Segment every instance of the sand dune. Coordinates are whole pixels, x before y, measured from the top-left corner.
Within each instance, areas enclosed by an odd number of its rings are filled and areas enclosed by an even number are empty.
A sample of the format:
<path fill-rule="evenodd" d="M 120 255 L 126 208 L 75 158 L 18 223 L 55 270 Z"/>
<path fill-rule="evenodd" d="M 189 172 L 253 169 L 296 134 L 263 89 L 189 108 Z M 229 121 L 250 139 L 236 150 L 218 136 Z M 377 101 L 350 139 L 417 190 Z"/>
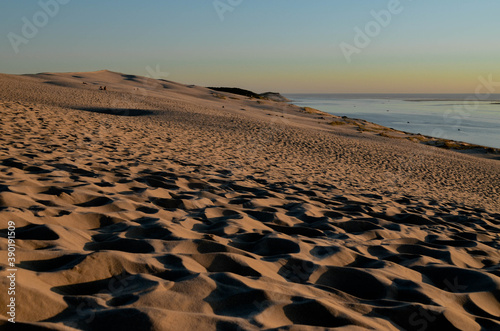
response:
<path fill-rule="evenodd" d="M 7 221 L 16 222 L 17 258 L 16 325 L 26 329 L 81 330 L 247 330 L 268 329 L 319 330 L 323 328 L 393 330 L 500 330 L 500 162 L 401 140 L 390 139 L 369 131 L 360 132 L 355 125 L 328 125 L 338 118 L 279 102 L 252 99 L 198 87 L 105 71 L 89 73 L 44 74 L 24 76 L 0 75 L 0 220 L 0 249 L 7 250 Z M 0 306 L 7 306 L 6 257 L 2 263 Z M 1 328 L 12 328 L 4 309 L 0 315 Z"/>

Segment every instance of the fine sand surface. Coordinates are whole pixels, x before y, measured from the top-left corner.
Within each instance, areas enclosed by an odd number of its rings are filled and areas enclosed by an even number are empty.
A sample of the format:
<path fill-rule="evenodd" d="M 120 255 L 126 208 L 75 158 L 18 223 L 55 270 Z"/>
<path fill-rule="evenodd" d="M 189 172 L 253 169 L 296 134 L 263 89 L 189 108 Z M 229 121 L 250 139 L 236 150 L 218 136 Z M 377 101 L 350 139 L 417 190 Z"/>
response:
<path fill-rule="evenodd" d="M 350 330 L 500 330 L 500 161 L 476 157 L 400 139 L 392 139 L 352 125 L 329 125 L 339 118 L 284 103 L 249 98 L 171 82 L 101 71 L 90 73 L 43 74 L 26 76 L 0 75 L 0 250 L 7 251 L 7 221 L 14 221 L 17 229 L 16 325 L 24 330 L 251 330 L 266 329 L 321 330 L 335 328 Z M 3 253 L 0 262 L 0 329 L 14 326 L 7 322 L 7 253 Z"/>

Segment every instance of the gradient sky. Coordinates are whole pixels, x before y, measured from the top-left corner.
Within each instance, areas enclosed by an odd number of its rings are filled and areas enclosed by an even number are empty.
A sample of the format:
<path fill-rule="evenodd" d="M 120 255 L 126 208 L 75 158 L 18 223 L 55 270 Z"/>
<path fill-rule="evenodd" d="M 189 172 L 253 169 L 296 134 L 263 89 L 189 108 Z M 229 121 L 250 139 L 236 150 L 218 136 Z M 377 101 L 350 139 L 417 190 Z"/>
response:
<path fill-rule="evenodd" d="M 389 1 L 367 0 L 219 0 L 223 3 L 241 3 L 224 14 L 224 20 L 219 19 L 213 0 L 153 1 L 122 0 L 118 1 L 72 0 L 60 7 L 59 13 L 49 20 L 28 43 L 19 45 L 19 53 L 15 54 L 8 37 L 10 31 L 22 37 L 23 16 L 32 22 L 33 16 L 42 9 L 37 1 L 3 1 L 0 7 L 0 72 L 7 73 L 67 72 L 109 70 L 146 76 L 148 66 L 169 73 L 167 79 L 184 83 L 208 86 L 236 86 L 258 91 L 341 93 L 474 93 L 479 77 L 491 74 L 500 82 L 500 59 L 499 25 L 500 0 L 401 0 L 402 13 L 392 16 L 390 23 L 371 39 L 371 44 L 352 56 L 351 64 L 346 61 L 339 45 L 343 42 L 353 44 L 356 26 L 364 30 L 366 23 L 374 20 L 369 12 L 387 9 Z"/>

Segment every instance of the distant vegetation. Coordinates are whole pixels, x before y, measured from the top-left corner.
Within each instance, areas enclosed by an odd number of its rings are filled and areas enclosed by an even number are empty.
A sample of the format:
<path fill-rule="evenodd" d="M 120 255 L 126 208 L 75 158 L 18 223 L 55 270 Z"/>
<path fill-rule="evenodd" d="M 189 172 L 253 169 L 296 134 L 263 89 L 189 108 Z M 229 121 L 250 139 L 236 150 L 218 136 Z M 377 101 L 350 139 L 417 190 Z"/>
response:
<path fill-rule="evenodd" d="M 278 93 L 272 92 L 267 92 L 260 94 L 247 90 L 239 88 L 227 87 L 207 87 L 210 89 L 215 91 L 222 92 L 230 93 L 244 96 L 257 99 L 271 100 L 281 102 L 285 102 L 290 101 Z"/>
<path fill-rule="evenodd" d="M 264 99 L 264 97 L 263 97 L 258 94 L 251 91 L 239 88 L 223 87 L 207 87 L 215 91 L 224 92 L 241 95 L 243 96 L 255 98 L 260 99 Z"/>

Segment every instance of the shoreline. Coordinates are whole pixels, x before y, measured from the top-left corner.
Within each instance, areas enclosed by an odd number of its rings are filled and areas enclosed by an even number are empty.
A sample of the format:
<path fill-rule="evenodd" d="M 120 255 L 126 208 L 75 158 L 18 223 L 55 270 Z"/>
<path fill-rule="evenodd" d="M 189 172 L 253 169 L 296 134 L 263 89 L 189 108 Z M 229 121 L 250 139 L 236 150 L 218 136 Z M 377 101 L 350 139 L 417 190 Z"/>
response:
<path fill-rule="evenodd" d="M 479 144 L 460 140 L 443 138 L 417 132 L 411 132 L 400 129 L 396 129 L 380 124 L 375 121 L 368 121 L 364 119 L 352 117 L 348 115 L 349 116 L 341 116 L 353 120 L 364 121 L 377 126 L 379 131 L 387 131 L 385 132 L 380 132 L 384 135 L 391 131 L 392 135 L 388 135 L 389 138 L 402 138 L 405 134 L 408 139 L 414 141 L 419 140 L 423 143 L 426 143 L 430 145 L 459 151 L 472 150 L 483 150 L 485 155 L 491 154 L 494 159 L 495 155 L 500 153 L 500 147 L 496 147 Z M 291 100 L 290 103 L 299 106 L 297 107 L 316 109 L 311 107 L 302 105 L 300 106 L 296 104 L 297 100 Z M 325 114 L 333 115 L 338 117 L 338 115 L 317 109 L 316 110 Z M 396 99 L 392 99 L 396 101 L 409 101 L 411 100 Z M 495 104 L 488 101 L 483 101 L 487 104 Z M 305 101 L 299 101 L 300 104 L 308 103 Z M 434 101 L 432 100 L 415 100 L 418 101 Z M 443 100 L 434 100 L 437 101 L 445 101 Z M 327 94 L 331 96 L 335 94 Z M 291 94 L 287 95 L 291 97 Z"/>
<path fill-rule="evenodd" d="M 354 118 L 346 116 L 341 117 L 327 112 L 310 107 L 297 106 L 302 108 L 306 111 L 327 116 L 334 116 L 335 120 L 330 123 L 330 125 L 350 125 L 356 127 L 359 132 L 371 132 L 376 133 L 380 136 L 393 139 L 405 139 L 413 142 L 454 151 L 458 152 L 495 160 L 500 160 L 500 148 L 497 148 L 469 143 L 467 142 L 434 137 L 417 133 L 407 132 L 391 128 L 372 122 L 367 121 L 363 119 Z M 293 100 L 289 103 L 293 104 Z"/>

